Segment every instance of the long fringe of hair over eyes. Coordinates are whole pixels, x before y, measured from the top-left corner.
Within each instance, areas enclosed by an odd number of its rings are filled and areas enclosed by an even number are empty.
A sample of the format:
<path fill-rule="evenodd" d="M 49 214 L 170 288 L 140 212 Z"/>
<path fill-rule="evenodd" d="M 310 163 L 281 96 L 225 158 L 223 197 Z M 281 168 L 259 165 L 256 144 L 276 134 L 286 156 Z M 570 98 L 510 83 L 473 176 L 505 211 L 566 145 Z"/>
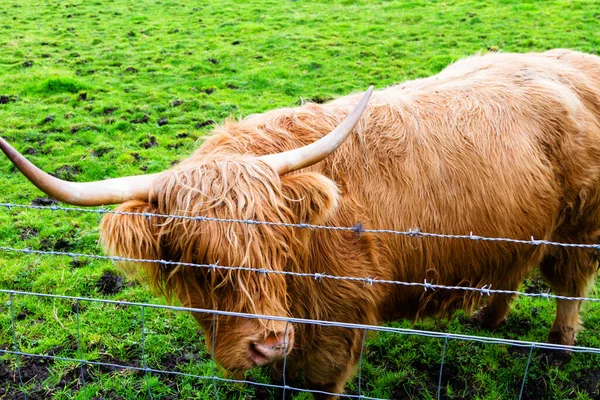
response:
<path fill-rule="evenodd" d="M 279 270 L 286 268 L 296 269 L 298 260 L 293 258 L 302 242 L 293 229 L 280 226 L 193 220 L 108 214 L 101 223 L 101 242 L 108 253 L 134 258 L 159 259 L 206 264 L 218 263 L 222 265 Z M 249 220 L 295 222 L 294 213 L 288 206 L 278 176 L 270 167 L 250 157 L 238 156 L 220 157 L 216 159 L 207 159 L 193 168 L 177 168 L 161 177 L 158 206 L 139 201 L 130 201 L 118 207 L 117 211 L 182 215 Z M 184 305 L 203 304 L 207 308 L 256 313 L 276 313 L 284 315 L 287 311 L 286 278 L 280 275 L 184 266 L 169 266 L 158 263 L 144 263 L 141 268 L 137 265 L 126 266 L 126 271 L 149 281 L 155 289 L 171 300 L 176 296 Z"/>

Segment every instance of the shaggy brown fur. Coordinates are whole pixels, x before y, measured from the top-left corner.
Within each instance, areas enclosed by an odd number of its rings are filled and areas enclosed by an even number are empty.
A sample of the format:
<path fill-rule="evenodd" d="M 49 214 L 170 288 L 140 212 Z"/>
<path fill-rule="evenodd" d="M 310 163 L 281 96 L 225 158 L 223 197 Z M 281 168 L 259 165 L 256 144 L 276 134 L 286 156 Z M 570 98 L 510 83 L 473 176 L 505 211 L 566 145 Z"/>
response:
<path fill-rule="evenodd" d="M 531 238 L 596 244 L 600 227 L 600 58 L 563 49 L 538 54 L 491 54 L 463 59 L 433 77 L 408 82 L 376 92 L 354 133 L 332 156 L 307 169 L 281 177 L 253 156 L 290 150 L 317 140 L 337 125 L 357 102 L 358 95 L 345 97 L 324 105 L 308 104 L 296 109 L 280 109 L 237 122 L 229 121 L 217 129 L 193 155 L 170 171 L 162 180 L 158 204 L 129 201 L 117 210 L 346 226 L 361 222 L 368 228 L 419 229 L 432 232 L 527 239 Z M 102 242 L 109 253 L 123 256 L 287 270 L 395 280 L 471 286 L 491 285 L 497 289 L 516 289 L 537 262 L 556 294 L 584 296 L 596 273 L 596 261 L 587 250 L 537 247 L 522 244 L 364 234 L 360 237 L 352 233 L 173 219 L 162 220 L 107 214 L 102 225 Z M 449 315 L 458 308 L 471 309 L 481 297 L 458 292 L 383 285 L 365 286 L 356 282 L 324 280 L 146 264 L 142 267 L 155 287 L 170 296 L 175 295 L 185 306 L 370 324 L 388 320 L 433 315 Z M 286 366 L 291 375 L 302 374 L 311 388 L 339 392 L 354 372 L 360 350 L 362 331 L 298 325 L 288 327 L 291 352 Z M 254 365 L 248 354 L 249 345 L 285 331 L 285 323 L 219 317 L 217 327 L 212 326 L 212 317 L 195 315 L 210 339 L 215 328 L 217 360 L 227 369 L 247 369 Z M 579 318 L 579 302 L 558 301 L 557 315 L 548 340 L 569 345 L 574 344 Z M 485 326 L 496 327 L 505 319 L 511 299 L 493 294 L 476 318 Z"/>

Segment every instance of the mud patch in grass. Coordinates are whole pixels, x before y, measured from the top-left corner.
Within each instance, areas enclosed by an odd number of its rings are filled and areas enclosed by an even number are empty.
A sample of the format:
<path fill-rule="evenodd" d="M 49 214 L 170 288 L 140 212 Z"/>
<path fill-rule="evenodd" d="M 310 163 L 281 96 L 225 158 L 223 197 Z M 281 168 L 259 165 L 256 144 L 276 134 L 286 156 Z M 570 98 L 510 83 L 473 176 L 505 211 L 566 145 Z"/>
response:
<path fill-rule="evenodd" d="M 30 227 L 26 227 L 19 230 L 19 236 L 21 240 L 26 240 L 39 235 L 39 230 L 35 228 Z"/>
<path fill-rule="evenodd" d="M 44 238 L 41 242 L 40 246 L 40 250 L 45 251 L 71 252 L 74 248 L 71 242 L 64 238 L 60 238 L 55 240 L 52 238 Z"/>
<path fill-rule="evenodd" d="M 31 205 L 38 206 L 51 206 L 57 204 L 58 202 L 57 200 L 45 197 L 37 197 L 31 201 Z"/>
<path fill-rule="evenodd" d="M 124 285 L 124 278 L 109 271 L 105 271 L 101 277 L 96 284 L 96 287 L 101 294 L 106 295 L 113 295 L 119 293 L 122 289 Z"/>
<path fill-rule="evenodd" d="M 74 166 L 64 165 L 56 170 L 53 175 L 58 178 L 61 179 L 71 181 L 75 178 L 75 176 L 80 174 L 81 172 L 80 168 L 76 166 Z"/>

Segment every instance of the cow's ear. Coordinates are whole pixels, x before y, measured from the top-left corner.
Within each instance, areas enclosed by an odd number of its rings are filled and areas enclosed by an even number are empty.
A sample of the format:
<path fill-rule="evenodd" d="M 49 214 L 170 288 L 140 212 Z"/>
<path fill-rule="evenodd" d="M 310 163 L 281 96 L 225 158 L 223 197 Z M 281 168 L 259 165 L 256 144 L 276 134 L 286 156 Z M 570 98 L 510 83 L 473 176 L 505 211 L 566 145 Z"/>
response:
<path fill-rule="evenodd" d="M 340 194 L 337 185 L 330 179 L 319 173 L 305 172 L 305 173 L 285 175 L 281 177 L 282 189 L 289 207 L 293 210 L 298 222 L 314 224 L 324 224 L 337 208 Z"/>

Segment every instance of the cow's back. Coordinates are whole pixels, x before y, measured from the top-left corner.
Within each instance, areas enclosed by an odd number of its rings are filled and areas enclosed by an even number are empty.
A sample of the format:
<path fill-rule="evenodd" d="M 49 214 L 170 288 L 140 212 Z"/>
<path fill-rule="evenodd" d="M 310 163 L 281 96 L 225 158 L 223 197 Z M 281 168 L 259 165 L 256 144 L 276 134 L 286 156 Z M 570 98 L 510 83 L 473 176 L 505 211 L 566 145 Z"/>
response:
<path fill-rule="evenodd" d="M 363 124 L 345 146 L 322 164 L 323 171 L 340 184 L 343 194 L 340 211 L 329 223 L 347 225 L 360 221 L 347 219 L 354 216 L 371 228 L 407 230 L 466 235 L 471 234 L 501 238 L 567 240 L 564 233 L 575 227 L 589 233 L 600 228 L 600 128 L 598 102 L 600 83 L 592 72 L 600 66 L 598 57 L 561 50 L 546 53 L 525 55 L 503 54 L 470 57 L 454 64 L 435 76 L 398 85 L 376 92 Z M 512 243 L 380 235 L 376 240 L 373 258 L 378 258 L 377 277 L 420 282 L 425 279 L 443 284 L 484 285 L 505 289 L 509 281 L 520 280 L 532 264 L 540 260 L 545 249 Z M 422 288 L 411 292 L 402 287 L 401 293 L 412 295 L 397 301 L 417 301 L 417 307 L 409 307 L 410 314 L 423 307 Z M 453 305 L 440 300 L 431 311 L 464 306 L 460 301 Z M 353 102 L 347 99 L 341 99 L 330 106 L 342 107 Z M 340 265 L 340 273 L 348 272 Z"/>

